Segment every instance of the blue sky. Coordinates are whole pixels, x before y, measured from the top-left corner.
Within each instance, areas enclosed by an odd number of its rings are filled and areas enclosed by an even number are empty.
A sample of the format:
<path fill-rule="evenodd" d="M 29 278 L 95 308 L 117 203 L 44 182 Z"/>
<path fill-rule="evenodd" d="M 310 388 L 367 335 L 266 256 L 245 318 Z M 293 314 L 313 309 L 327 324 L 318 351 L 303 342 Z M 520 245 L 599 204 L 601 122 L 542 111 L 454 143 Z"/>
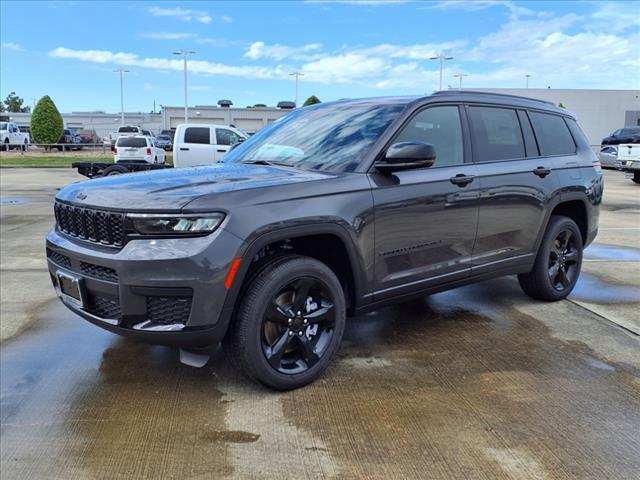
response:
<path fill-rule="evenodd" d="M 442 52 L 455 58 L 445 63 L 444 87 L 458 85 L 457 73 L 465 73 L 463 87 L 524 87 L 526 74 L 531 74 L 530 87 L 547 88 L 640 88 L 640 2 L 514 2 L 497 0 L 413 2 L 409 1 L 205 2 L 0 2 L 0 30 L 1 48 L 0 97 L 14 90 L 30 103 L 48 93 L 62 111 L 103 110 L 116 113 L 120 109 L 119 80 L 114 68 L 125 67 L 132 72 L 125 75 L 125 111 L 150 111 L 154 104 L 183 105 L 182 62 L 170 52 L 183 48 L 197 51 L 189 60 L 190 105 L 215 104 L 219 98 L 230 99 L 238 106 L 294 100 L 294 81 L 288 74 L 297 70 L 305 73 L 300 82 L 300 99 L 315 94 L 323 100 L 351 97 L 426 93 L 438 89 L 438 64 L 428 58 Z"/>

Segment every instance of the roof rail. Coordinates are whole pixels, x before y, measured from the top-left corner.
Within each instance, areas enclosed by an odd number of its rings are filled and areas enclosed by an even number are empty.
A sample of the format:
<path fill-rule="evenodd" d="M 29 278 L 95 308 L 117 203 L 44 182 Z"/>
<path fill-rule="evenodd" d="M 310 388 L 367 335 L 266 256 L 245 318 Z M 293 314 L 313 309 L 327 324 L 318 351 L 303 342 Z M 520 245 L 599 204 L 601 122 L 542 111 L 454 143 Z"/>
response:
<path fill-rule="evenodd" d="M 495 92 L 477 91 L 471 90 L 459 90 L 454 89 L 450 90 L 445 90 L 434 92 L 433 95 L 459 94 L 474 95 L 487 95 L 499 97 L 503 97 L 519 99 L 528 100 L 542 103 L 554 106 L 556 106 L 553 102 L 524 96 L 508 94 L 499 93 Z"/>

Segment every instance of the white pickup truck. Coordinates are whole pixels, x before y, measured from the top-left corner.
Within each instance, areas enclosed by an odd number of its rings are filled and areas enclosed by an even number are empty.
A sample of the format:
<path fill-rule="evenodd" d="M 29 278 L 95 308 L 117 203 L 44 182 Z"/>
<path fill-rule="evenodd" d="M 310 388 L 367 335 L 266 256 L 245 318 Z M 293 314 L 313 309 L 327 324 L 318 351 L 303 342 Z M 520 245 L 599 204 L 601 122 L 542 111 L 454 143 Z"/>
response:
<path fill-rule="evenodd" d="M 120 126 L 116 132 L 109 133 L 108 138 L 110 143 L 112 147 L 115 146 L 117 139 L 121 136 L 144 135 L 144 132 L 141 126 Z"/>
<path fill-rule="evenodd" d="M 0 144 L 3 151 L 8 151 L 13 148 L 21 148 L 25 150 L 29 143 L 29 134 L 25 132 L 21 132 L 18 126 L 12 122 L 0 122 Z"/>
<path fill-rule="evenodd" d="M 626 172 L 627 177 L 632 179 L 636 184 L 640 184 L 640 144 L 620 144 L 618 147 L 617 158 L 619 166 L 622 170 Z"/>

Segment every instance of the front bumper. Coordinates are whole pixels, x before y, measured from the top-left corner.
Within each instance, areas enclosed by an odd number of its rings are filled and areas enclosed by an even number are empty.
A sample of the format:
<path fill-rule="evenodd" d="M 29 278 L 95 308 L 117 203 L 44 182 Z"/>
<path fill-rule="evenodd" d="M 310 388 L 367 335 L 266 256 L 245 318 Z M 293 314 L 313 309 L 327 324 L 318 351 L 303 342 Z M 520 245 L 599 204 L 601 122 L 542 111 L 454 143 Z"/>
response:
<path fill-rule="evenodd" d="M 201 346 L 215 343 L 223 338 L 228 325 L 229 315 L 223 315 L 223 307 L 227 294 L 224 282 L 234 257 L 243 245 L 241 240 L 221 228 L 207 237 L 176 239 L 144 240 L 131 240 L 120 250 L 72 239 L 54 229 L 47 237 L 47 252 L 48 266 L 55 289 L 59 289 L 57 274 L 61 272 L 79 278 L 82 285 L 83 297 L 82 306 L 60 298 L 68 308 L 87 320 L 110 331 L 151 343 L 184 346 Z"/>

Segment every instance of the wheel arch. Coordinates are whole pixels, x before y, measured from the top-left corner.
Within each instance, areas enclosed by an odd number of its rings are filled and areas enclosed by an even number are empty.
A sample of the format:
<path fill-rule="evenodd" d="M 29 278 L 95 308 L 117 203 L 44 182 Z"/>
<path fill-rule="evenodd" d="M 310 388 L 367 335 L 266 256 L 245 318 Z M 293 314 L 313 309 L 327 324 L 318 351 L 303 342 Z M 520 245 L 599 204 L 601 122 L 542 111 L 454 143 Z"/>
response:
<path fill-rule="evenodd" d="M 586 246 L 589 235 L 589 220 L 587 200 L 583 194 L 577 193 L 557 194 L 549 204 L 545 218 L 536 241 L 536 252 L 540 246 L 550 220 L 553 215 L 561 215 L 572 219 L 578 225 L 584 245 Z"/>

